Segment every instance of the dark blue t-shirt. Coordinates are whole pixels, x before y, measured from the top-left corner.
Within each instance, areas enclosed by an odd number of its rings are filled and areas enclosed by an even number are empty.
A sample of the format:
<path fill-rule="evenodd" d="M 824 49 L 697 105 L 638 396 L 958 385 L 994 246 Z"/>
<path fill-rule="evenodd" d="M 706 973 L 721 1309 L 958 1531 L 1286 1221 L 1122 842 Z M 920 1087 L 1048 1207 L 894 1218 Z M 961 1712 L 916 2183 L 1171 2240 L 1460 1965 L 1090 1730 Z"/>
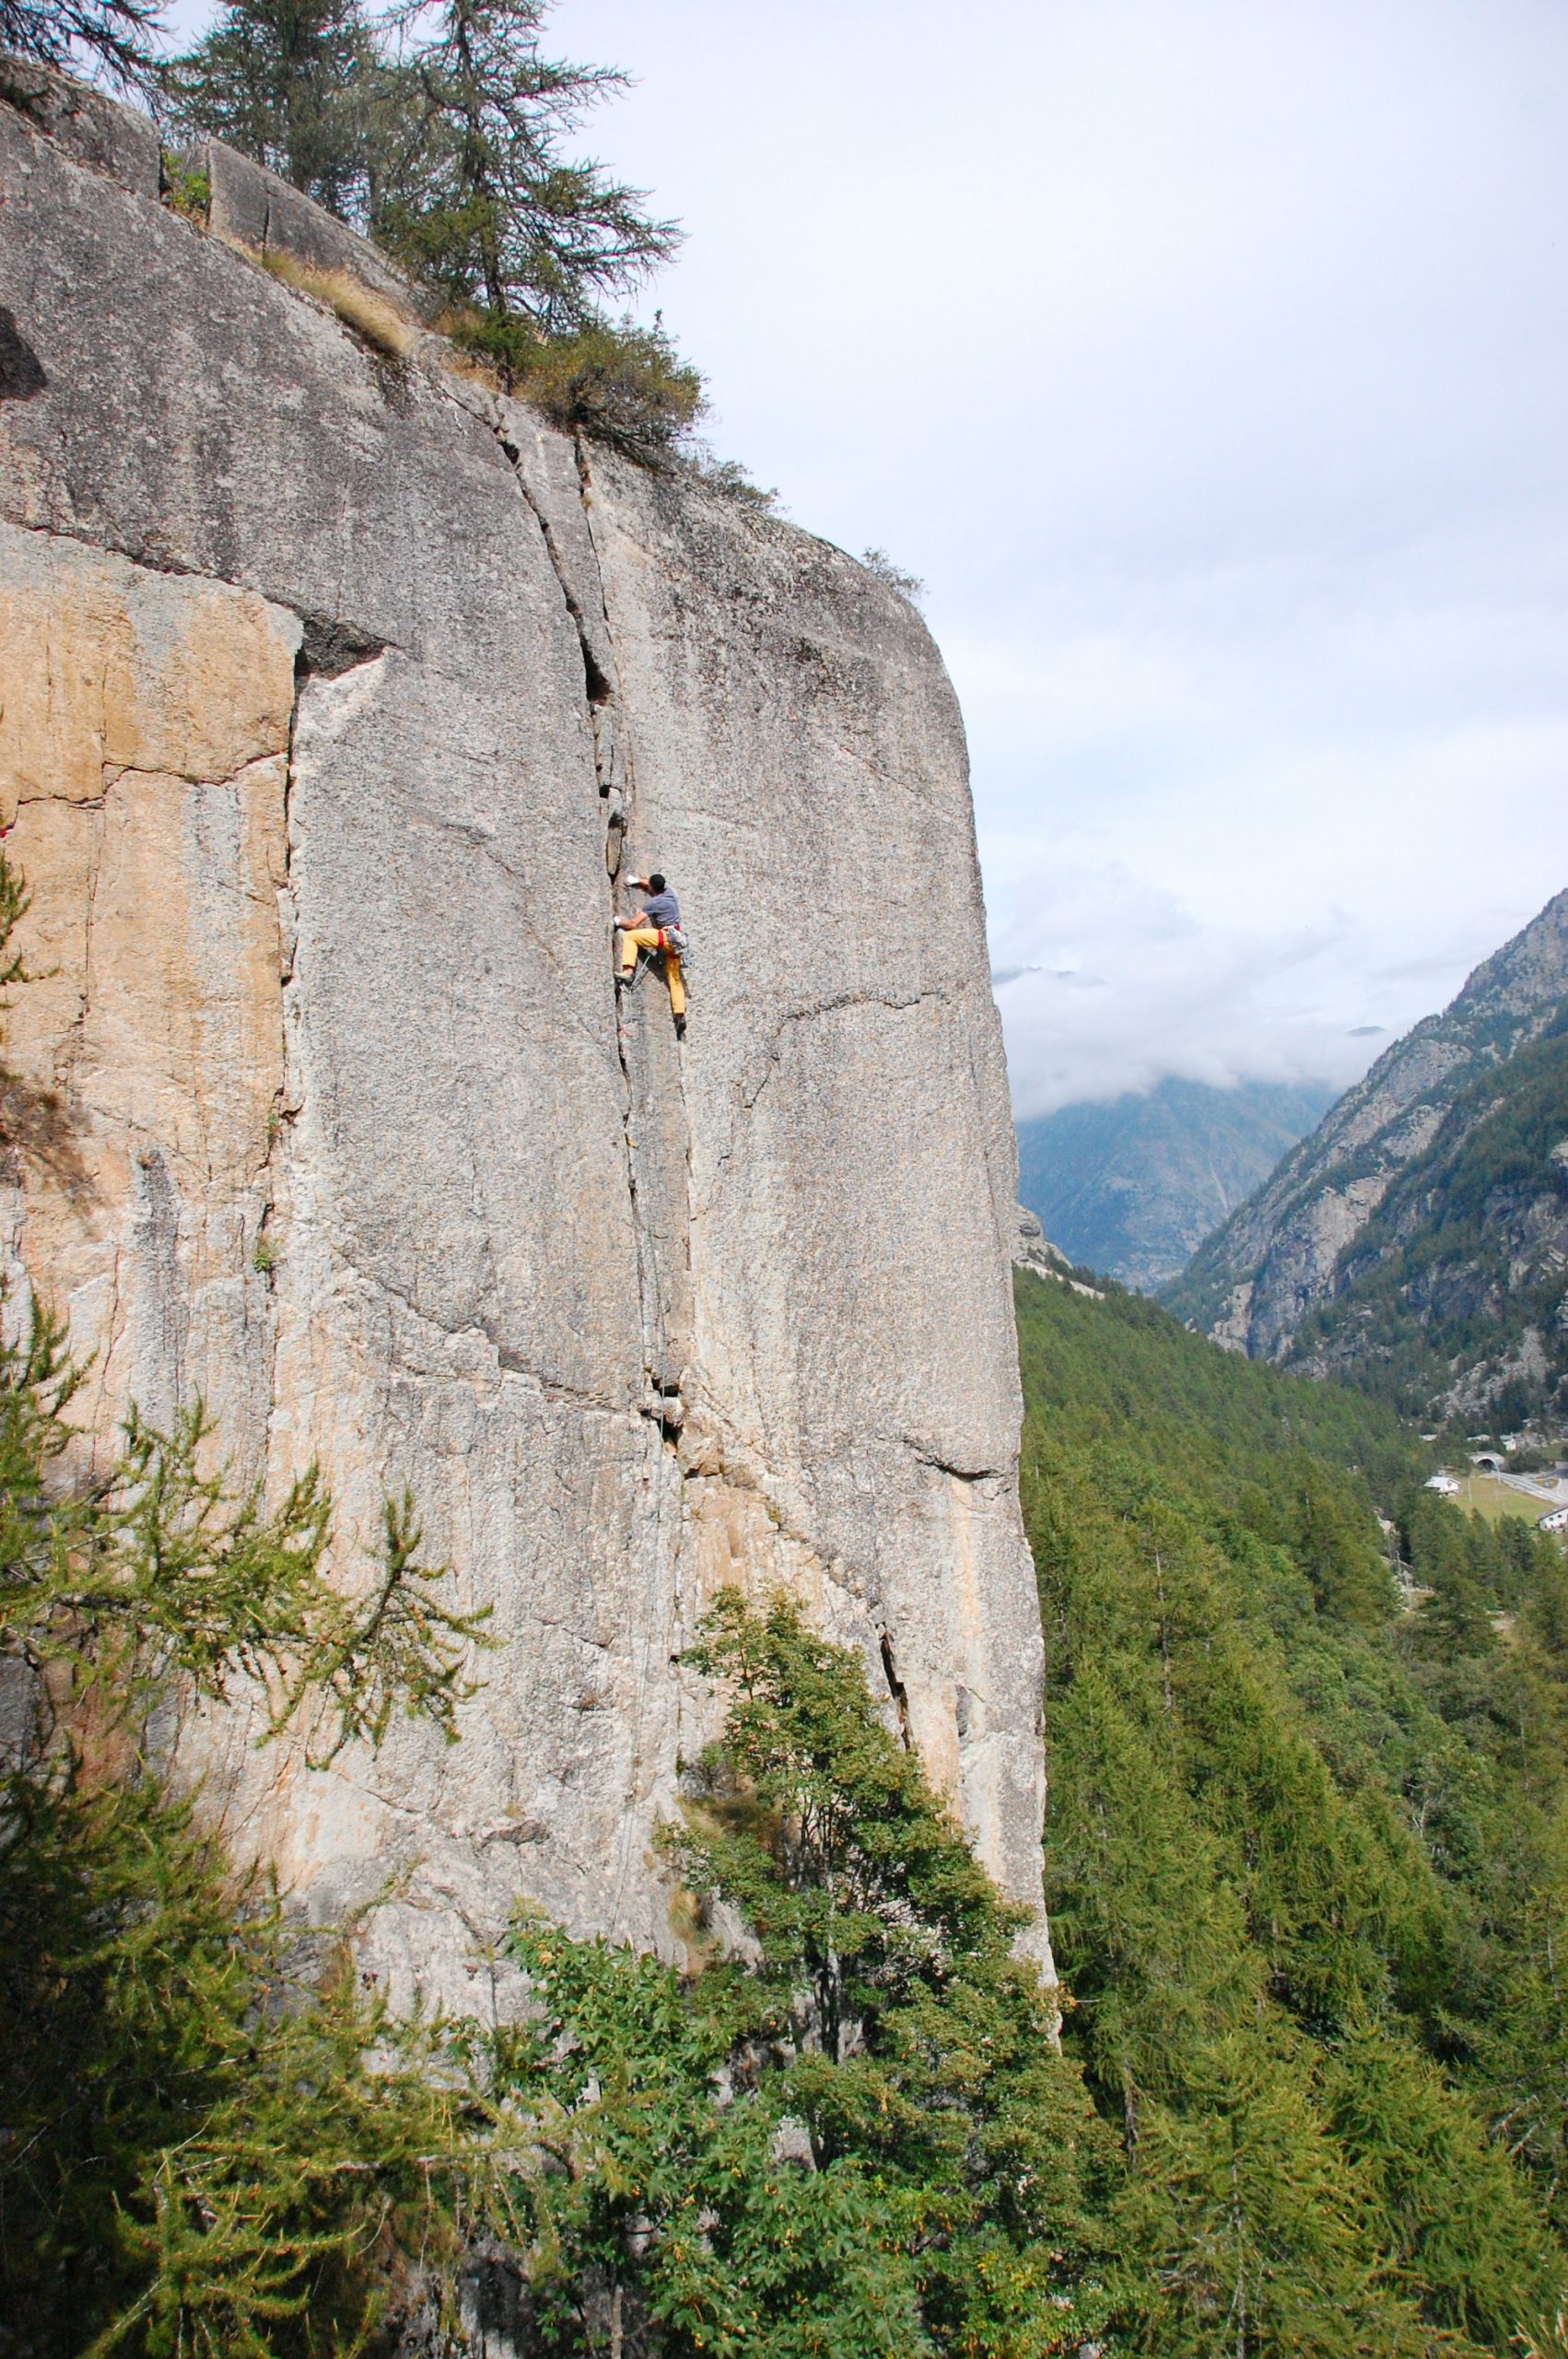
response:
<path fill-rule="evenodd" d="M 680 912 L 677 898 L 673 892 L 666 890 L 649 895 L 641 913 L 648 922 L 661 930 L 680 926 Z"/>

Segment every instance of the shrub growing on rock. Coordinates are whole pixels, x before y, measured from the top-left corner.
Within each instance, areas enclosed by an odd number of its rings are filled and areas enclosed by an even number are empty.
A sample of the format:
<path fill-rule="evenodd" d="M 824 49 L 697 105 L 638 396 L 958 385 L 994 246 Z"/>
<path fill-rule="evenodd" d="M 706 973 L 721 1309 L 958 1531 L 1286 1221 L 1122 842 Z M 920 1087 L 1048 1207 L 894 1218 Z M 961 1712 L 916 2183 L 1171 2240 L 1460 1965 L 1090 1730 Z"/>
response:
<path fill-rule="evenodd" d="M 454 342 L 492 367 L 505 388 L 535 404 L 555 424 L 584 433 L 646 464 L 668 464 L 703 408 L 702 379 L 695 368 L 682 361 L 661 326 L 643 329 L 627 320 L 615 326 L 600 321 L 545 335 L 525 314 L 469 311 L 451 315 L 445 324 Z"/>

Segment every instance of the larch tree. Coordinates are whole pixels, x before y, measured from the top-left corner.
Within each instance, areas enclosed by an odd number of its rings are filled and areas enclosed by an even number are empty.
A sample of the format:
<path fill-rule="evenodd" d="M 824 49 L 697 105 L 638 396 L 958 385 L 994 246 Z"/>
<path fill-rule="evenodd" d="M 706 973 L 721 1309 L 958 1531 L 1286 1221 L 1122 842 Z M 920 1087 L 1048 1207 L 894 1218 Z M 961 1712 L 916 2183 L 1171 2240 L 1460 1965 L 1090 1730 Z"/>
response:
<path fill-rule="evenodd" d="M 542 335 L 581 327 L 594 319 L 604 298 L 627 292 L 673 252 L 680 237 L 675 224 L 647 213 L 645 193 L 616 182 L 595 161 L 568 158 L 562 144 L 595 105 L 627 86 L 619 70 L 547 57 L 540 48 L 544 0 L 439 0 L 437 8 L 409 5 L 392 19 L 402 81 L 391 170 L 375 227 L 379 238 L 455 302 L 476 305 L 497 316 L 522 314 Z"/>

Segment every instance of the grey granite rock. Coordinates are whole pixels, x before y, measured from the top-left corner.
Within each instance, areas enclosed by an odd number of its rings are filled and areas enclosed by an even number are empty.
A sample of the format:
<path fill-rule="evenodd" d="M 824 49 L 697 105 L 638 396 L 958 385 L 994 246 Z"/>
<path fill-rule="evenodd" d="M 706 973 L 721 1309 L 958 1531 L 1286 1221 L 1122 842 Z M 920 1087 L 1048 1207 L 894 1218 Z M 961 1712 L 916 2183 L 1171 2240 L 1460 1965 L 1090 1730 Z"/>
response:
<path fill-rule="evenodd" d="M 160 188 L 161 154 L 157 128 L 149 117 L 114 101 L 39 61 L 0 52 L 0 101 L 18 110 L 76 163 L 105 175 L 135 194 L 156 199 Z"/>
<path fill-rule="evenodd" d="M 204 141 L 197 153 L 208 182 L 208 228 L 215 237 L 264 255 L 284 254 L 323 273 L 340 273 L 356 280 L 412 320 L 419 315 L 419 304 L 412 288 L 374 246 L 267 169 L 246 158 L 219 139 Z"/>
<path fill-rule="evenodd" d="M 627 1045 L 638 1198 L 659 1208 L 655 1251 L 670 1359 L 691 1367 L 691 1426 L 717 1444 L 724 1479 L 757 1490 L 844 1593 L 848 1626 L 873 1628 L 925 1755 L 958 1795 L 997 1872 L 1021 1892 L 1037 1872 L 1039 1638 L 1013 1482 L 1020 1402 L 1008 1289 L 1016 1174 L 998 1021 L 989 990 L 961 721 L 940 662 L 916 610 L 837 550 L 766 516 L 599 456 L 589 466 L 587 507 L 631 735 L 630 864 L 664 870 L 680 893 L 700 958 L 688 1037 L 679 1060 L 658 992 L 634 1004 Z"/>
<path fill-rule="evenodd" d="M 1040 1631 L 1014 1482 L 1020 1406 L 1009 1285 L 1016 1180 L 999 1027 L 989 993 L 962 728 L 940 660 L 914 610 L 836 549 L 704 491 L 576 448 L 528 413 L 415 358 L 396 363 L 199 227 L 87 172 L 16 111 L 0 104 L 0 289 L 33 371 L 0 410 L 0 573 L 21 683 L 0 723 L 0 771 L 54 980 L 18 999 L 9 1055 L 64 1126 L 47 1152 L 13 1157 L 4 1207 L 12 1282 L 46 1285 L 97 1362 L 92 1448 L 103 1451 L 123 1404 L 207 1391 L 240 1472 L 275 1485 L 316 1453 L 338 1496 L 341 1578 L 359 1579 L 385 1491 L 408 1482 L 463 1603 L 490 1605 L 496 1647 L 455 1749 L 401 1725 L 380 1753 L 311 1773 L 298 1753 L 255 1752 L 243 1713 L 213 1719 L 190 1751 L 237 1842 L 273 1854 L 302 1907 L 320 1919 L 374 1899 L 365 1956 L 394 1992 L 473 1996 L 478 1950 L 525 1891 L 569 1923 L 673 1946 L 650 1837 L 718 1708 L 674 1661 L 719 1585 L 792 1589 L 822 1626 L 860 1648 L 890 1722 L 916 1741 L 1010 1891 L 1039 1908 Z M 684 1045 L 656 970 L 616 1006 L 610 945 L 622 838 L 634 868 L 662 864 L 680 893 L 696 952 Z"/>

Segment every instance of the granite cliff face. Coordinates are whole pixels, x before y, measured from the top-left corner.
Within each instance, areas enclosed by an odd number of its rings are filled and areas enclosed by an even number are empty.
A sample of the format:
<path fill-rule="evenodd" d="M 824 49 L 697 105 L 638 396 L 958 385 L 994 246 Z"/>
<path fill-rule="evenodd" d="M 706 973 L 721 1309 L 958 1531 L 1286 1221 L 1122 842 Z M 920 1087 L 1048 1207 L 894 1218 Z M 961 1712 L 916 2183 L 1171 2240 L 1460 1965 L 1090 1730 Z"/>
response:
<path fill-rule="evenodd" d="M 717 1586 L 789 1587 L 826 1631 L 853 1640 L 1006 1887 L 1038 1908 L 1040 1626 L 1014 1485 L 1020 1408 L 1010 1290 L 1015 1170 L 1000 1033 L 989 994 L 961 722 L 939 658 L 913 610 L 839 552 L 785 524 L 582 447 L 438 364 L 427 339 L 393 359 L 220 238 L 221 219 L 298 239 L 300 201 L 215 148 L 208 230 L 160 205 L 151 135 L 49 82 L 0 107 L 0 818 L 34 895 L 27 947 L 43 979 L 13 996 L 3 1180 L 11 1302 L 36 1283 L 71 1320 L 99 1455 L 132 1398 L 157 1419 L 202 1391 L 239 1475 L 275 1485 L 316 1454 L 337 1494 L 341 1577 L 352 1581 L 384 1493 L 407 1482 L 466 1605 L 491 1604 L 497 1642 L 454 1749 L 414 1727 L 319 1774 L 231 1715 L 192 1739 L 210 1802 L 319 1916 L 373 1902 L 366 1957 L 404 1996 L 415 1981 L 471 1999 L 474 1952 L 524 1890 L 571 1925 L 672 1946 L 650 1838 L 714 1706 L 673 1661 Z M 689 1038 L 678 1046 L 656 977 L 616 1012 L 609 949 L 614 874 L 622 854 L 675 882 L 697 946 Z M 336 253 L 347 234 L 306 209 L 305 229 Z"/>
<path fill-rule="evenodd" d="M 1360 1356 L 1363 1318 L 1339 1321 L 1340 1342 L 1326 1356 L 1325 1336 L 1332 1308 L 1396 1249 L 1403 1253 L 1422 1224 L 1443 1216 L 1443 1173 L 1452 1169 L 1476 1126 L 1492 1119 L 1511 1090 L 1513 1066 L 1550 1032 L 1568 993 L 1568 896 L 1560 893 L 1523 932 L 1476 969 L 1446 1011 L 1423 1021 L 1391 1047 L 1204 1247 L 1164 1297 L 1178 1313 L 1253 1356 L 1297 1361 L 1318 1373 L 1347 1373 Z M 1463 1368 L 1454 1367 L 1455 1407 L 1472 1395 Z M 1501 1297 L 1482 1314 L 1483 1285 L 1470 1309 L 1477 1317 L 1504 1318 Z M 1490 1356 L 1482 1335 L 1471 1357 L 1479 1367 Z M 1479 1413 L 1486 1381 L 1471 1403 Z"/>

